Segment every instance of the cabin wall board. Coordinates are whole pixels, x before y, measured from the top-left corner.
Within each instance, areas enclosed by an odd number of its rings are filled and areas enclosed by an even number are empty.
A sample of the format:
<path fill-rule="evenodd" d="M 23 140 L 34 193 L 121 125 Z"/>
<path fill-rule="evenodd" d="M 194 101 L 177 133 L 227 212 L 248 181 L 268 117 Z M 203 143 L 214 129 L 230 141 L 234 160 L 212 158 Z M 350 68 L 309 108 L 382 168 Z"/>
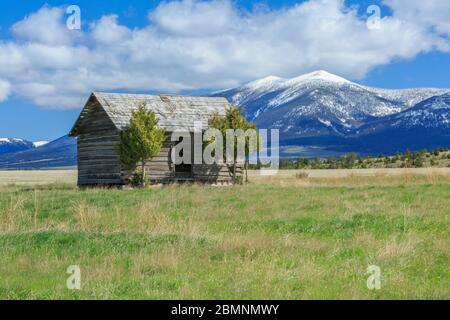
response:
<path fill-rule="evenodd" d="M 116 150 L 116 146 L 120 140 L 119 132 L 111 121 L 106 113 L 98 103 L 91 103 L 83 119 L 83 125 L 78 135 L 77 143 L 78 153 L 78 185 L 98 185 L 123 184 L 120 174 L 121 170 L 120 160 Z"/>

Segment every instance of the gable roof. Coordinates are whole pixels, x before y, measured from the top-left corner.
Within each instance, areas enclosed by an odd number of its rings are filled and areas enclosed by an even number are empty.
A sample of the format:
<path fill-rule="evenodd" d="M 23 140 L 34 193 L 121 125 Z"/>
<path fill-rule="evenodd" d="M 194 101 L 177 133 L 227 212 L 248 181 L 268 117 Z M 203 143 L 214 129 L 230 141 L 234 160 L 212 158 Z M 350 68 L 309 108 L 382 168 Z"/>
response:
<path fill-rule="evenodd" d="M 135 94 L 128 94 L 93 92 L 72 129 L 69 135 L 73 136 L 77 136 L 77 130 L 85 116 L 94 98 L 103 108 L 117 129 L 122 130 L 129 125 L 133 110 L 137 109 L 142 103 L 146 103 L 147 108 L 154 112 L 159 120 L 159 126 L 170 132 L 177 131 L 193 131 L 194 121 L 201 121 L 204 128 L 208 127 L 208 121 L 214 114 L 225 115 L 226 109 L 231 106 L 226 99 L 221 97 L 204 97 L 182 96 L 157 95 Z"/>

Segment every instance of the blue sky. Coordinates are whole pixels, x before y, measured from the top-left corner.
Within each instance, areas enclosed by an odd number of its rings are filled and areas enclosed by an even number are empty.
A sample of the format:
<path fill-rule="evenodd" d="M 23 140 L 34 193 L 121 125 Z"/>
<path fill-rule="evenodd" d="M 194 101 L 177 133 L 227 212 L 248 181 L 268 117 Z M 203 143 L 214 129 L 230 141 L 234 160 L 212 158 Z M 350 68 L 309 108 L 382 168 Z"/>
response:
<path fill-rule="evenodd" d="M 190 93 L 200 94 L 233 86 L 269 75 L 291 77 L 321 68 L 366 85 L 388 88 L 427 87 L 439 87 L 450 88 L 450 28 L 448 22 L 450 6 L 447 1 L 431 0 L 424 5 L 422 1 L 401 0 L 367 1 L 314 0 L 304 1 L 215 1 L 204 2 L 189 0 L 179 2 L 98 0 L 94 1 L 0 1 L 0 137 L 19 137 L 31 140 L 52 140 L 67 133 L 81 110 L 84 101 L 92 90 L 112 91 Z M 77 4 L 81 10 L 81 30 L 67 30 L 65 8 L 70 4 Z M 367 7 L 374 4 L 381 8 L 381 30 L 366 30 Z"/>

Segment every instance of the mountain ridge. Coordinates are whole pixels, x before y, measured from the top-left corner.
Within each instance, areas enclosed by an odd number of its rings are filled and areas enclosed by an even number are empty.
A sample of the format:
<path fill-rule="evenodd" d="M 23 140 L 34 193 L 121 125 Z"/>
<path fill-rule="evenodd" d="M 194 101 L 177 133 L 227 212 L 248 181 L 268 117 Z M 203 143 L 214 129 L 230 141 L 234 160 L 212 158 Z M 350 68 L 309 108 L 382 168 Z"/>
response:
<path fill-rule="evenodd" d="M 24 150 L 0 155 L 0 170 L 5 169 L 10 170 L 15 169 L 19 170 L 38 169 L 55 168 L 59 167 L 76 166 L 77 160 L 76 139 L 68 136 L 64 136 L 41 146 Z"/>
<path fill-rule="evenodd" d="M 35 141 L 33 142 L 25 139 L 19 138 L 0 138 L 0 155 L 22 151 L 40 147 L 48 143 L 48 141 Z"/>
<path fill-rule="evenodd" d="M 33 142 L 24 139 L 16 138 L 0 138 L 0 155 L 17 152 L 20 151 L 27 150 L 35 147 L 33 143 Z"/>

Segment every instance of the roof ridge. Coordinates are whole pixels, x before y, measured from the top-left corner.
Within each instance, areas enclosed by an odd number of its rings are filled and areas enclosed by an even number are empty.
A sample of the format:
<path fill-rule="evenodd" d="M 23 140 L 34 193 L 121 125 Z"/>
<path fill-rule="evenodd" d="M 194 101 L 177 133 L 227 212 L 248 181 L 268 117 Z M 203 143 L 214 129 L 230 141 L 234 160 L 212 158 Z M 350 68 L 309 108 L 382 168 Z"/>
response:
<path fill-rule="evenodd" d="M 214 100 L 221 100 L 225 99 L 224 97 L 210 96 L 206 96 L 186 95 L 175 94 L 165 93 L 157 93 L 153 94 L 139 93 L 125 93 L 111 92 L 97 91 L 93 91 L 92 94 L 97 95 L 105 94 L 108 95 L 129 96 L 139 96 L 166 97 L 170 97 L 191 98 L 204 98 Z"/>

